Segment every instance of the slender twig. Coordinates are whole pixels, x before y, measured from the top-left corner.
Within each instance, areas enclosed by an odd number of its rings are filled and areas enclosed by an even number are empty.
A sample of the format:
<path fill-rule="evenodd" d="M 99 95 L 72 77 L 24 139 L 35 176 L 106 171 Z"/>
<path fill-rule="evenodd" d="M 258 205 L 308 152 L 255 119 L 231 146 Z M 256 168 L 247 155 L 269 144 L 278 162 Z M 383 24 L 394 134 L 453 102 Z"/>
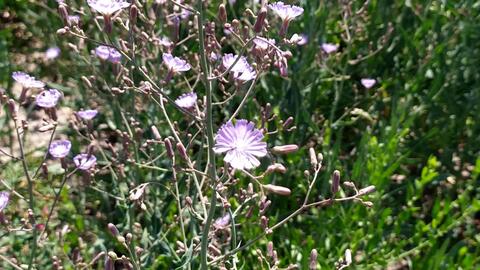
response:
<path fill-rule="evenodd" d="M 257 74 L 256 78 L 254 80 L 251 84 L 245 95 L 235 111 L 229 119 L 229 121 L 232 121 L 239 113 L 242 108 L 246 102 L 250 94 L 255 87 L 257 81 L 260 75 L 261 74 Z"/>

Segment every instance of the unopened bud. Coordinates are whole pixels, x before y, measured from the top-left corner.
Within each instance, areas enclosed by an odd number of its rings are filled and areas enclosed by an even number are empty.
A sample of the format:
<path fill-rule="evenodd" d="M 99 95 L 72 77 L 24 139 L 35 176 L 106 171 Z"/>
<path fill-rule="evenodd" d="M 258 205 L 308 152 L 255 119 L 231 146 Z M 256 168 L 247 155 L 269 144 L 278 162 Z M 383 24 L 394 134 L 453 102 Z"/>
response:
<path fill-rule="evenodd" d="M 119 232 L 117 228 L 114 224 L 110 223 L 108 223 L 107 227 L 114 237 L 117 237 L 119 234 Z"/>
<path fill-rule="evenodd" d="M 345 254 L 345 261 L 346 265 L 350 265 L 352 262 L 352 256 L 351 251 L 350 249 L 346 249 Z"/>
<path fill-rule="evenodd" d="M 275 154 L 285 154 L 292 153 L 297 151 L 299 147 L 298 146 L 294 144 L 292 144 L 288 145 L 276 146 L 272 148 L 272 152 Z"/>
<path fill-rule="evenodd" d="M 276 194 L 284 196 L 288 196 L 291 194 L 291 190 L 288 188 L 281 186 L 280 186 L 269 184 L 265 185 L 263 185 L 263 188 L 266 190 Z"/>
<path fill-rule="evenodd" d="M 312 148 L 309 148 L 309 150 L 310 162 L 313 168 L 316 169 L 318 165 L 318 162 L 316 154 L 314 148 L 310 147 Z"/>
<path fill-rule="evenodd" d="M 132 233 L 127 233 L 126 235 L 126 239 L 127 243 L 130 243 L 133 237 Z"/>
<path fill-rule="evenodd" d="M 156 139 L 154 140 L 161 140 L 162 138 L 156 126 L 152 125 L 151 128 L 152 133 L 154 138 Z"/>
<path fill-rule="evenodd" d="M 280 163 L 276 163 L 269 166 L 268 167 L 265 173 L 267 174 L 275 172 L 279 172 L 283 174 L 285 173 L 287 169 L 281 164 Z"/>
<path fill-rule="evenodd" d="M 135 5 L 131 5 L 130 8 L 129 14 L 130 20 L 130 25 L 132 25 L 132 26 L 136 24 L 138 15 L 138 9 Z"/>
<path fill-rule="evenodd" d="M 220 4 L 219 6 L 218 15 L 219 19 L 222 23 L 226 23 L 228 19 L 227 17 L 227 13 L 226 8 L 224 4 Z"/>
<path fill-rule="evenodd" d="M 371 185 L 372 186 L 369 186 L 359 190 L 359 194 L 358 194 L 359 196 L 366 195 L 375 191 L 375 186 Z"/>
<path fill-rule="evenodd" d="M 68 12 L 65 4 L 64 3 L 60 3 L 58 9 L 59 14 L 60 16 L 64 22 L 64 23 L 68 24 Z"/>
<path fill-rule="evenodd" d="M 353 182 L 345 181 L 344 183 L 343 181 L 343 185 L 350 188 L 355 188 L 355 186 Z"/>
<path fill-rule="evenodd" d="M 293 122 L 294 118 L 290 116 L 290 117 L 287 118 L 283 124 L 283 126 L 282 124 L 283 129 L 288 129 L 286 128 L 290 127 Z"/>
<path fill-rule="evenodd" d="M 81 78 L 82 80 L 88 88 L 92 88 L 92 85 L 90 81 L 87 77 L 83 76 Z"/>
<path fill-rule="evenodd" d="M 188 160 L 188 157 L 187 152 L 184 146 L 181 142 L 178 142 L 176 145 L 176 147 L 181 157 L 186 161 Z"/>
<path fill-rule="evenodd" d="M 310 252 L 309 265 L 309 270 L 316 270 L 317 268 L 317 261 L 318 253 L 316 249 L 312 249 L 311 254 Z"/>
<path fill-rule="evenodd" d="M 273 255 L 274 250 L 273 247 L 273 242 L 271 241 L 269 241 L 267 245 L 267 256 L 269 257 L 273 257 L 274 253 Z"/>
<path fill-rule="evenodd" d="M 262 7 L 259 12 L 257 16 L 257 20 L 256 21 L 253 30 L 257 33 L 261 32 L 263 28 L 267 14 L 267 8 L 263 7 Z"/>
<path fill-rule="evenodd" d="M 8 102 L 8 107 L 9 111 L 12 116 L 13 120 L 17 120 L 17 115 L 18 109 L 14 100 L 13 99 L 9 99 Z"/>
<path fill-rule="evenodd" d="M 365 201 L 363 202 L 362 202 L 365 206 L 370 208 L 374 206 L 373 202 L 369 201 Z"/>
<path fill-rule="evenodd" d="M 121 243 L 124 244 L 126 242 L 125 237 L 124 237 L 120 235 L 115 238 Z"/>
<path fill-rule="evenodd" d="M 268 227 L 268 218 L 265 216 L 261 216 L 260 220 L 260 224 L 263 229 L 267 229 Z"/>
<path fill-rule="evenodd" d="M 337 170 L 336 169 L 333 173 L 332 179 L 332 183 L 331 188 L 332 195 L 334 195 L 338 192 L 339 188 L 340 180 L 340 172 Z"/>
<path fill-rule="evenodd" d="M 56 34 L 61 36 L 66 34 L 67 32 L 68 31 L 64 28 L 61 28 L 57 30 L 56 33 Z"/>
<path fill-rule="evenodd" d="M 174 153 L 173 149 L 172 144 L 169 138 L 166 138 L 164 141 L 165 146 L 167 154 L 168 157 L 172 159 L 174 157 Z"/>
<path fill-rule="evenodd" d="M 107 270 L 112 270 L 116 269 L 114 267 L 114 263 L 111 257 L 109 256 L 107 256 L 105 262 L 104 269 Z"/>
<path fill-rule="evenodd" d="M 108 257 L 109 257 L 114 260 L 117 260 L 118 258 L 117 254 L 115 252 L 111 251 L 109 252 L 108 253 Z"/>

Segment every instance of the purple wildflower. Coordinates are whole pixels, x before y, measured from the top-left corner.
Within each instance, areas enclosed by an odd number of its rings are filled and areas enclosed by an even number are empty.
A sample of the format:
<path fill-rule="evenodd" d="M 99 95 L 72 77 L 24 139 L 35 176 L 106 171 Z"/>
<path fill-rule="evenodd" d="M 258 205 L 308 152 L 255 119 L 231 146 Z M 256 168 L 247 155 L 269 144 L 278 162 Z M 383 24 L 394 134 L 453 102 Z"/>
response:
<path fill-rule="evenodd" d="M 376 80 L 371 78 L 363 78 L 362 80 L 361 78 L 361 83 L 366 89 L 370 89 L 372 87 L 376 84 Z"/>
<path fill-rule="evenodd" d="M 96 162 L 97 160 L 95 156 L 87 154 L 77 154 L 79 155 L 75 156 L 73 160 L 77 168 L 81 170 L 88 170 L 92 168 L 96 165 Z"/>
<path fill-rule="evenodd" d="M 45 90 L 40 93 L 36 98 L 36 105 L 43 108 L 52 108 L 56 106 L 58 102 L 58 101 L 62 95 L 61 92 L 56 89 L 48 89 L 50 90 Z"/>
<path fill-rule="evenodd" d="M 247 81 L 254 79 L 256 77 L 256 73 L 252 66 L 248 63 L 247 59 L 243 56 L 241 56 L 239 60 L 234 65 L 231 70 L 235 79 L 246 82 Z M 237 57 L 237 55 L 229 54 L 225 54 L 222 59 L 222 63 L 224 67 L 224 68 L 228 69 L 229 68 L 233 65 Z"/>
<path fill-rule="evenodd" d="M 303 14 L 304 10 L 303 8 L 297 6 L 291 5 L 286 5 L 282 2 L 281 1 L 267 5 L 272 10 L 281 18 L 283 22 L 280 31 L 280 36 L 285 36 L 286 33 L 288 28 L 289 22 L 293 19 Z"/>
<path fill-rule="evenodd" d="M 227 214 L 215 220 L 214 225 L 217 227 L 222 228 L 226 228 L 230 222 L 230 216 L 231 215 Z"/>
<path fill-rule="evenodd" d="M 193 108 L 195 106 L 197 99 L 197 94 L 194 92 L 189 92 L 191 93 L 186 93 L 182 95 L 175 100 L 175 104 L 182 108 L 189 109 Z"/>
<path fill-rule="evenodd" d="M 191 68 L 190 64 L 189 64 L 184 60 L 178 57 L 174 57 L 174 56 L 168 53 L 163 53 L 162 57 L 165 64 L 169 70 L 171 72 L 175 73 L 180 72 L 184 72 L 190 70 Z"/>
<path fill-rule="evenodd" d="M 126 1 L 122 0 L 87 0 L 88 5 L 94 10 L 102 14 L 103 15 L 111 15 L 118 11 L 122 9 L 131 6 L 129 5 L 131 4 Z"/>
<path fill-rule="evenodd" d="M 289 41 L 289 42 L 293 44 L 296 44 L 301 46 L 305 45 L 308 41 L 308 37 L 307 36 L 303 34 L 299 35 L 297 34 L 293 34 Z"/>
<path fill-rule="evenodd" d="M 289 21 L 303 14 L 304 10 L 303 8 L 297 6 L 291 5 L 286 5 L 282 2 L 281 1 L 267 5 L 272 10 L 284 21 Z"/>
<path fill-rule="evenodd" d="M 255 45 L 255 48 L 257 48 L 261 50 L 267 50 L 271 45 L 269 44 L 275 44 L 275 40 L 274 39 L 256 38 L 253 41 Z"/>
<path fill-rule="evenodd" d="M 43 88 L 45 85 L 45 83 L 35 79 L 35 77 L 29 75 L 23 72 L 13 72 L 12 74 L 12 78 L 19 83 L 22 84 L 23 87 L 28 88 Z"/>
<path fill-rule="evenodd" d="M 163 47 L 168 47 L 172 46 L 173 43 L 172 42 L 168 37 L 164 36 L 160 38 L 159 41 L 160 45 L 165 46 Z"/>
<path fill-rule="evenodd" d="M 10 196 L 9 192 L 0 192 L 0 212 L 1 212 L 5 209 L 8 204 L 9 200 L 9 196 Z"/>
<path fill-rule="evenodd" d="M 95 49 L 95 53 L 99 58 L 103 60 L 107 60 L 113 63 L 118 63 L 121 61 L 121 57 L 122 57 L 121 53 L 116 50 L 115 48 L 107 46 L 101 45 Z"/>
<path fill-rule="evenodd" d="M 94 118 L 98 113 L 98 111 L 96 110 L 80 110 L 82 111 L 78 111 L 77 114 L 79 117 L 85 120 L 90 120 Z"/>
<path fill-rule="evenodd" d="M 215 153 L 226 153 L 224 160 L 230 164 L 234 169 L 251 169 L 261 165 L 257 157 L 264 157 L 267 153 L 267 144 L 261 140 L 264 137 L 261 131 L 255 128 L 253 123 L 243 119 L 236 121 L 235 126 L 232 122 L 228 122 L 220 128 L 215 138 L 216 143 L 214 147 Z"/>
<path fill-rule="evenodd" d="M 68 18 L 68 23 L 71 25 L 79 25 L 80 21 L 80 16 L 76 15 L 69 15 Z"/>
<path fill-rule="evenodd" d="M 70 151 L 71 147 L 71 142 L 68 140 L 55 140 L 57 141 L 53 141 L 50 145 L 49 150 L 50 155 L 54 157 L 55 158 L 63 158 L 67 156 Z"/>
<path fill-rule="evenodd" d="M 57 58 L 60 54 L 61 51 L 60 48 L 56 47 L 52 47 L 48 49 L 47 49 L 45 53 L 45 57 L 48 59 L 53 59 Z"/>
<path fill-rule="evenodd" d="M 327 43 L 323 43 L 321 46 L 322 50 L 326 53 L 328 54 L 333 53 L 337 51 L 339 47 L 337 44 Z"/>

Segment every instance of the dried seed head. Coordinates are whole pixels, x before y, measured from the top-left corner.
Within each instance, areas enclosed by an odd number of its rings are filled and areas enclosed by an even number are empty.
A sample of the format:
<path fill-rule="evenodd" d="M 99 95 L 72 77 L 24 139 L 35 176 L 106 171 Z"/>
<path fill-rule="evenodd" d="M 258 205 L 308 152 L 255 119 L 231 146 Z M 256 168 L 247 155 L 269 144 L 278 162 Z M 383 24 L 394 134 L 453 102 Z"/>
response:
<path fill-rule="evenodd" d="M 340 172 L 337 170 L 336 169 L 333 173 L 332 179 L 332 183 L 331 188 L 332 195 L 334 195 L 338 192 L 339 188 L 340 180 Z"/>

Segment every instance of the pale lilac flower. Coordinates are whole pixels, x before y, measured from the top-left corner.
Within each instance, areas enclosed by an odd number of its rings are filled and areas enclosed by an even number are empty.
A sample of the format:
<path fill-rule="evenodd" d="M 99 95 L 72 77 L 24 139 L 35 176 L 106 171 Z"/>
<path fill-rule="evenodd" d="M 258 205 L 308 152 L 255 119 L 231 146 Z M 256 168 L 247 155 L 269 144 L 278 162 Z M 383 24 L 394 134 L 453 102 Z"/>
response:
<path fill-rule="evenodd" d="M 98 57 L 103 60 L 107 60 L 113 63 L 118 63 L 121 61 L 121 57 L 122 57 L 121 53 L 116 50 L 115 48 L 107 46 L 101 45 L 95 49 L 95 53 L 97 56 Z"/>
<path fill-rule="evenodd" d="M 222 59 L 222 64 L 225 69 L 226 69 L 230 68 L 234 63 L 236 64 L 231 68 L 231 73 L 232 72 L 235 79 L 243 81 L 248 81 L 253 79 L 256 77 L 256 73 L 252 66 L 248 63 L 247 59 L 243 56 L 240 56 L 239 60 L 236 63 L 235 62 L 237 58 L 239 56 L 228 53 L 230 54 L 225 54 Z"/>
<path fill-rule="evenodd" d="M 222 228 L 226 228 L 230 222 L 230 214 L 227 214 L 215 220 L 214 225 L 217 227 Z"/>
<path fill-rule="evenodd" d="M 71 142 L 68 140 L 55 140 L 57 141 L 53 141 L 50 145 L 49 150 L 50 155 L 54 157 L 55 158 L 62 158 L 66 157 L 69 153 L 71 148 Z"/>
<path fill-rule="evenodd" d="M 131 4 L 126 1 L 122 0 L 87 0 L 88 5 L 94 10 L 102 14 L 102 15 L 106 15 L 109 16 L 122 9 L 131 6 L 129 5 Z"/>
<path fill-rule="evenodd" d="M 173 43 L 172 42 L 168 37 L 164 36 L 160 38 L 159 41 L 160 45 L 167 47 L 173 46 L 172 45 Z"/>
<path fill-rule="evenodd" d="M 190 64 L 189 64 L 184 60 L 180 58 L 174 56 L 168 53 L 163 53 L 162 57 L 165 64 L 169 70 L 170 71 L 174 73 L 180 72 L 184 72 L 190 70 L 191 68 Z"/>
<path fill-rule="evenodd" d="M 376 84 L 376 80 L 371 78 L 363 78 L 362 80 L 361 78 L 361 83 L 366 89 L 370 89 L 372 87 Z"/>
<path fill-rule="evenodd" d="M 94 118 L 98 113 L 98 111 L 96 110 L 80 110 L 82 111 L 78 111 L 77 114 L 79 117 L 85 120 L 90 120 Z"/>
<path fill-rule="evenodd" d="M 35 77 L 29 75 L 23 72 L 13 72 L 12 74 L 12 78 L 19 83 L 22 84 L 23 87 L 28 88 L 43 88 L 45 85 L 45 83 L 35 79 Z"/>
<path fill-rule="evenodd" d="M 276 13 L 282 20 L 282 25 L 280 29 L 280 33 L 279 33 L 283 38 L 287 32 L 288 27 L 291 20 L 303 14 L 304 10 L 303 8 L 297 6 L 291 5 L 285 5 L 283 2 L 279 1 L 280 2 L 273 3 L 268 5 L 268 7 Z"/>
<path fill-rule="evenodd" d="M 267 50 L 271 45 L 269 44 L 275 44 L 275 40 L 274 39 L 256 38 L 253 41 L 255 45 L 255 47 L 262 50 Z"/>
<path fill-rule="evenodd" d="M 304 10 L 303 8 L 297 6 L 291 5 L 286 5 L 282 2 L 281 1 L 267 5 L 272 10 L 284 21 L 289 21 L 303 14 Z"/>
<path fill-rule="evenodd" d="M 337 51 L 339 47 L 339 45 L 330 43 L 323 43 L 321 46 L 322 50 L 326 53 L 329 54 Z"/>
<path fill-rule="evenodd" d="M 9 200 L 9 196 L 10 196 L 9 192 L 0 192 L 0 212 L 1 212 L 5 209 L 8 204 Z"/>
<path fill-rule="evenodd" d="M 305 45 L 308 41 L 308 37 L 307 36 L 303 34 L 299 35 L 297 34 L 293 34 L 289 41 L 289 42 L 293 44 L 296 44 L 301 46 Z"/>
<path fill-rule="evenodd" d="M 71 25 L 78 25 L 80 22 L 80 16 L 76 15 L 69 15 L 68 18 L 68 23 Z"/>
<path fill-rule="evenodd" d="M 60 48 L 56 47 L 52 47 L 48 49 L 47 49 L 45 53 L 45 57 L 48 59 L 53 59 L 57 58 L 60 54 L 61 51 Z"/>
<path fill-rule="evenodd" d="M 220 128 L 215 138 L 216 142 L 214 148 L 215 153 L 226 153 L 224 160 L 230 164 L 233 168 L 241 170 L 244 169 L 251 169 L 261 165 L 257 157 L 264 157 L 267 153 L 267 144 L 262 141 L 264 136 L 263 136 L 262 132 L 254 127 L 254 123 L 242 119 L 236 121 L 235 126 L 232 122 L 228 122 Z"/>
<path fill-rule="evenodd" d="M 97 160 L 95 156 L 86 154 L 77 154 L 79 155 L 75 156 L 73 160 L 77 168 L 81 170 L 88 170 L 95 166 Z"/>
<path fill-rule="evenodd" d="M 50 90 L 45 90 L 40 93 L 36 98 L 36 105 L 43 108 L 52 108 L 56 106 L 58 102 L 58 101 L 62 95 L 61 92 L 56 89 L 48 89 Z"/>
<path fill-rule="evenodd" d="M 191 93 L 186 93 L 182 95 L 175 100 L 175 104 L 182 108 L 189 109 L 194 108 L 195 105 L 197 100 L 197 94 L 194 92 L 189 92 Z"/>

